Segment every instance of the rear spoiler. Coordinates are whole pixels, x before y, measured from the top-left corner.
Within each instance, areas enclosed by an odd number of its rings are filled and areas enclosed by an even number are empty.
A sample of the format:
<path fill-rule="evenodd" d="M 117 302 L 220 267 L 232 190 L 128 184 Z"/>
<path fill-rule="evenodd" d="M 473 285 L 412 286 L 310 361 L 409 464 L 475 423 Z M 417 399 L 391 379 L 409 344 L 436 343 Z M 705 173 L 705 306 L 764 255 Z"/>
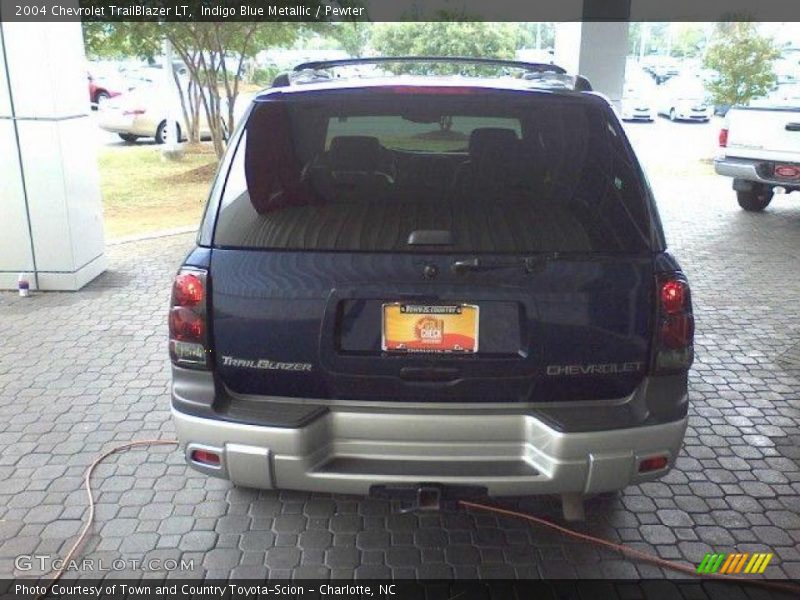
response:
<path fill-rule="evenodd" d="M 407 64 L 459 64 L 477 66 L 485 66 L 522 71 L 522 79 L 532 82 L 533 87 L 545 87 L 549 89 L 561 89 L 575 91 L 591 91 L 592 87 L 588 79 L 579 75 L 568 75 L 565 69 L 554 64 L 487 58 L 427 56 L 401 56 L 393 57 L 354 58 L 323 61 L 314 61 L 302 63 L 294 67 L 291 73 L 283 73 L 275 78 L 272 87 L 286 87 L 295 82 L 307 83 L 332 79 L 331 70 L 340 67 L 363 65 Z"/>

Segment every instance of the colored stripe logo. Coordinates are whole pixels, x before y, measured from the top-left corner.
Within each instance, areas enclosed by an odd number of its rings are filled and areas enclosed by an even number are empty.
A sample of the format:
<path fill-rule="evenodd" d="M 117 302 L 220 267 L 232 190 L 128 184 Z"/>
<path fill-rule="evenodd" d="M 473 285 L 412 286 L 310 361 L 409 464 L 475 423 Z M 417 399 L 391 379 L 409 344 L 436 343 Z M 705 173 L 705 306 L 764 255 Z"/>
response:
<path fill-rule="evenodd" d="M 728 554 L 722 553 L 707 553 L 697 568 L 697 572 L 703 574 L 712 574 L 716 573 L 725 574 L 762 574 L 773 557 L 773 553 L 732 553 Z"/>

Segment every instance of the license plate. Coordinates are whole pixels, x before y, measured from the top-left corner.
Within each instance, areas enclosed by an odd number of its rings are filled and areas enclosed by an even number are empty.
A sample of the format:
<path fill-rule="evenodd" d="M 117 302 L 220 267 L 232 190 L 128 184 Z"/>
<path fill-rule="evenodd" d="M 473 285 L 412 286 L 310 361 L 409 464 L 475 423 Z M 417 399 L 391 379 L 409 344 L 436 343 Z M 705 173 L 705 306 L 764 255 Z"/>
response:
<path fill-rule="evenodd" d="M 383 303 L 382 334 L 382 350 L 393 352 L 452 353 L 475 353 L 478 349 L 479 309 L 478 305 L 462 304 L 436 305 L 426 305 L 407 303 Z"/>
<path fill-rule="evenodd" d="M 778 177 L 789 179 L 800 179 L 800 166 L 790 165 L 777 165 L 774 170 L 774 174 Z"/>

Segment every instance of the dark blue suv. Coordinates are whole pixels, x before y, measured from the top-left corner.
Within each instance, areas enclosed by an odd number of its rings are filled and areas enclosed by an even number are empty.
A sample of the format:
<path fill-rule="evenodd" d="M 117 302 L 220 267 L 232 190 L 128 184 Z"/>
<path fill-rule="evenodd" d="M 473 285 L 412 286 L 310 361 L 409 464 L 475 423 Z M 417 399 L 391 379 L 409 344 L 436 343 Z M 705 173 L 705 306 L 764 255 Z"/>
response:
<path fill-rule="evenodd" d="M 687 372 L 692 362 L 694 322 L 688 282 L 666 246 L 651 190 L 609 101 L 552 65 L 519 65 L 524 76 L 425 76 L 380 72 L 374 77 L 333 76 L 347 61 L 303 66 L 256 97 L 232 139 L 213 186 L 197 242 L 176 276 L 169 319 L 173 417 L 190 465 L 243 486 L 364 494 L 389 489 L 469 489 L 492 495 L 559 494 L 568 518 L 580 518 L 583 497 L 665 475 L 675 461 L 687 424 Z"/>

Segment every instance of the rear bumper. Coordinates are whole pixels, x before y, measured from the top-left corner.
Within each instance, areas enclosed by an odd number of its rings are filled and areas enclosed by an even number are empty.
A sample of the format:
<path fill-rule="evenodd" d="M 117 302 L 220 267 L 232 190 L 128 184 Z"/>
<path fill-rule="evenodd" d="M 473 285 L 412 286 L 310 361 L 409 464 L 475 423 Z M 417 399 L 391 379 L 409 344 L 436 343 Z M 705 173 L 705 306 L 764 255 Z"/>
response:
<path fill-rule="evenodd" d="M 362 407 L 334 407 L 300 427 L 272 427 L 246 424 L 190 415 L 173 408 L 172 412 L 178 435 L 191 467 L 247 487 L 292 489 L 336 493 L 367 494 L 375 485 L 417 485 L 423 483 L 485 487 L 491 496 L 576 493 L 589 494 L 620 489 L 630 484 L 660 477 L 670 469 L 679 451 L 687 425 L 687 418 L 654 425 L 604 431 L 562 433 L 531 414 L 487 414 L 444 412 L 366 410 Z M 221 456 L 218 468 L 195 463 L 190 456 L 193 449 L 212 450 Z M 644 474 L 637 472 L 643 458 L 667 455 L 669 463 L 664 469 Z"/>
<path fill-rule="evenodd" d="M 795 182 L 766 177 L 760 173 L 760 167 L 765 161 L 752 159 L 729 157 L 718 157 L 714 159 L 714 167 L 717 174 L 743 180 L 775 186 L 780 186 L 791 188 L 796 186 Z"/>
<path fill-rule="evenodd" d="M 98 120 L 98 124 L 101 129 L 111 133 L 136 135 L 144 137 L 151 137 L 155 135 L 156 127 L 149 120 L 141 117 L 129 116 L 124 116 L 115 111 L 108 111 L 108 114 L 103 114 Z"/>

